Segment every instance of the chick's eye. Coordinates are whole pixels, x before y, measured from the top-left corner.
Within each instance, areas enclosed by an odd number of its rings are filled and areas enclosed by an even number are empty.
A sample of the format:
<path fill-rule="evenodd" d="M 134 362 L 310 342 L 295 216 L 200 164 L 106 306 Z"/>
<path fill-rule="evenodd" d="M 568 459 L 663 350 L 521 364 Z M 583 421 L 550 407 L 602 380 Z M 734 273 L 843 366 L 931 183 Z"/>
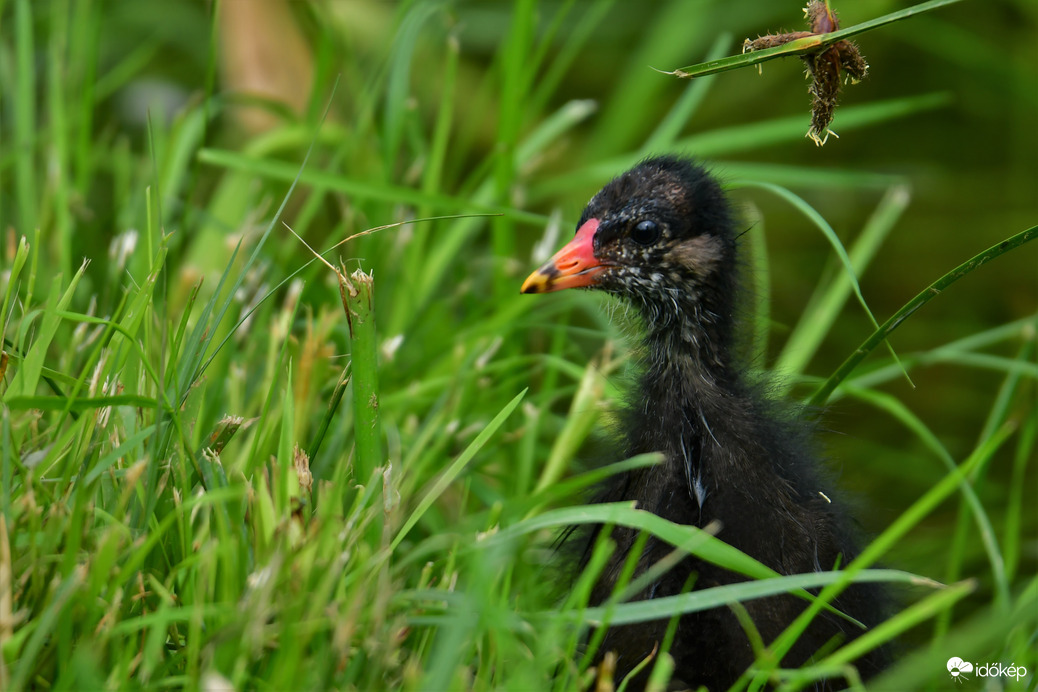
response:
<path fill-rule="evenodd" d="M 650 245 L 656 242 L 660 238 L 661 232 L 659 225 L 655 222 L 651 220 L 643 220 L 634 226 L 629 235 L 633 241 L 641 245 Z"/>

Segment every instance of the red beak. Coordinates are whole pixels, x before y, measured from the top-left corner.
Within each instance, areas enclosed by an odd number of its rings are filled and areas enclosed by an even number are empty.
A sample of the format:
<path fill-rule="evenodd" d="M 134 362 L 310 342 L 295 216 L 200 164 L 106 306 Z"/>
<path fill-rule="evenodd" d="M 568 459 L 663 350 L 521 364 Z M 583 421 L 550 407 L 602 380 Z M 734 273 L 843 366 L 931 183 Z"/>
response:
<path fill-rule="evenodd" d="M 574 238 L 541 267 L 526 279 L 521 288 L 521 293 L 543 293 L 572 288 L 592 286 L 597 282 L 596 276 L 607 268 L 593 254 L 593 239 L 600 223 L 598 219 L 592 218 L 585 222 L 578 230 Z"/>

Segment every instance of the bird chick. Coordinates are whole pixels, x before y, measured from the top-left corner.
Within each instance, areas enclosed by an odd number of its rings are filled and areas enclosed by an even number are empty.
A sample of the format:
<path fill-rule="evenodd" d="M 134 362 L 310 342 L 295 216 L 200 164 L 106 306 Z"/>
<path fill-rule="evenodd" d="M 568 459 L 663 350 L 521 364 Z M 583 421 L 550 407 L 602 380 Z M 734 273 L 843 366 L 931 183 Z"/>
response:
<path fill-rule="evenodd" d="M 793 574 L 833 569 L 852 560 L 857 551 L 850 522 L 821 480 L 810 426 L 762 394 L 761 386 L 746 376 L 734 353 L 738 283 L 735 215 L 718 182 L 695 162 L 677 156 L 648 159 L 608 183 L 586 206 L 573 239 L 523 283 L 522 293 L 542 293 L 581 287 L 606 291 L 635 307 L 645 331 L 641 376 L 628 401 L 621 429 L 621 453 L 627 457 L 649 452 L 663 453 L 663 463 L 614 476 L 595 499 L 602 502 L 635 501 L 639 507 L 679 524 L 720 526 L 718 537 L 780 573 Z M 731 609 L 719 608 L 681 616 L 670 652 L 675 662 L 675 682 L 724 691 L 755 661 L 750 639 Z M 616 651 L 618 680 L 649 655 L 663 641 L 668 619 L 609 628 L 599 652 Z M 635 601 L 679 594 L 692 582 L 696 590 L 742 581 L 746 578 L 690 555 L 636 596 Z M 782 661 L 784 668 L 801 665 L 832 640 L 847 641 L 859 635 L 862 628 L 832 613 L 822 612 Z M 806 608 L 806 601 L 789 594 L 742 602 L 766 646 Z M 848 588 L 832 605 L 869 627 L 883 618 L 883 596 L 875 586 L 860 584 Z M 610 597 L 638 534 L 634 530 L 621 527 L 610 530 L 616 549 L 592 592 L 593 605 Z M 637 562 L 636 576 L 667 555 L 673 547 L 651 536 Z M 887 653 L 878 649 L 855 662 L 864 678 L 884 667 Z M 823 690 L 842 687 L 841 679 L 822 682 Z M 599 527 L 588 539 L 591 546 L 604 528 Z"/>

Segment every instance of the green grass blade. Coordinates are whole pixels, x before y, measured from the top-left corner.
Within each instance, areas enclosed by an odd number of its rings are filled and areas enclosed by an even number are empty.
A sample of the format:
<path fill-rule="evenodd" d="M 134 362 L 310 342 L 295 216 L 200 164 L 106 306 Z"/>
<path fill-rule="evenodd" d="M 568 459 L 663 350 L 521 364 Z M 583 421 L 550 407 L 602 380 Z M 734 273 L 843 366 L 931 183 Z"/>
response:
<path fill-rule="evenodd" d="M 721 127 L 679 139 L 674 145 L 674 150 L 704 158 L 730 155 L 803 139 L 804 133 L 803 117 L 798 115 L 771 119 L 738 126 Z M 858 105 L 842 107 L 836 114 L 833 127 L 842 132 L 875 125 L 922 112 L 942 108 L 952 103 L 952 95 L 946 92 L 937 92 Z M 601 185 L 620 172 L 636 164 L 642 158 L 638 152 L 633 151 L 592 161 L 574 171 L 552 176 L 530 188 L 530 200 L 538 200 L 566 191 L 593 185 Z M 889 179 L 871 177 L 869 173 L 855 172 L 866 179 L 885 181 Z M 739 164 L 733 164 L 733 170 L 738 170 Z M 786 182 L 783 176 L 780 181 L 784 186 Z M 845 184 L 850 184 L 853 180 L 845 180 Z"/>
<path fill-rule="evenodd" d="M 462 199 L 444 194 L 426 194 L 418 190 L 402 186 L 359 180 L 321 171 L 302 169 L 297 165 L 215 149 L 202 149 L 198 154 L 199 160 L 208 164 L 236 171 L 247 171 L 253 174 L 284 182 L 294 180 L 302 184 L 323 187 L 360 198 L 422 206 L 432 209 L 500 214 L 506 214 L 520 221 L 542 226 L 548 218 L 544 215 L 527 212 L 507 206 L 494 204 L 477 194 L 470 199 Z"/>
<path fill-rule="evenodd" d="M 855 277 L 862 275 L 881 244 L 893 229 L 908 205 L 909 195 L 906 188 L 896 187 L 888 190 L 849 251 L 850 272 L 837 273 L 826 286 L 820 285 L 794 330 L 787 340 L 775 364 L 775 370 L 784 374 L 801 374 L 837 318 L 851 290 L 856 284 Z"/>
<path fill-rule="evenodd" d="M 19 396 L 30 396 L 34 395 L 42 373 L 43 365 L 56 334 L 61 319 L 59 312 L 67 308 L 77 287 L 85 272 L 88 263 L 84 263 L 72 278 L 65 290 L 61 290 L 62 277 L 59 275 L 52 280 L 47 308 L 43 315 L 37 336 L 27 352 L 21 366 L 16 373 L 10 386 L 4 394 L 4 399 Z"/>
<path fill-rule="evenodd" d="M 614 605 L 608 618 L 605 608 L 596 607 L 583 610 L 557 613 L 552 610 L 552 615 L 571 618 L 595 626 L 605 623 L 612 625 L 633 624 L 726 606 L 730 603 L 788 593 L 800 590 L 815 589 L 833 584 L 845 577 L 841 571 L 827 571 L 758 579 L 693 591 L 677 595 Z M 897 570 L 885 569 L 861 570 L 854 578 L 855 583 L 883 582 L 888 583 L 919 584 L 921 580 L 920 576 Z"/>
<path fill-rule="evenodd" d="M 916 626 L 939 615 L 976 590 L 976 582 L 966 581 L 944 587 L 920 601 L 912 604 L 893 617 L 863 633 L 809 669 L 810 674 L 804 677 L 805 682 L 827 677 L 840 677 L 853 662 L 870 651 L 891 641 Z M 798 677 L 794 674 L 789 676 L 790 681 L 796 681 Z M 875 689 L 890 689 L 878 685 Z"/>
<path fill-rule="evenodd" d="M 24 153 L 15 159 L 15 181 L 17 205 L 17 217 L 21 227 L 19 232 L 26 235 L 37 229 L 37 195 L 36 182 L 38 178 L 36 171 L 36 134 L 39 124 L 36 114 L 36 66 L 40 63 L 36 60 L 33 27 L 32 0 L 16 0 L 14 7 L 15 64 L 14 89 L 13 95 L 8 96 L 13 103 L 9 108 L 13 108 L 14 132 L 14 147 Z"/>
<path fill-rule="evenodd" d="M 1034 239 L 1038 234 L 1038 226 L 1033 226 L 985 250 L 947 273 L 932 283 L 896 312 L 868 338 L 844 362 L 816 391 L 807 402 L 812 406 L 822 406 L 833 392 L 860 363 L 878 345 L 906 319 L 949 286 L 988 262 Z"/>
<path fill-rule="evenodd" d="M 976 467 L 987 461 L 990 457 L 1006 440 L 1012 432 L 1010 428 L 1002 428 L 996 436 L 980 447 L 953 472 L 947 475 L 917 501 L 865 548 L 840 574 L 840 578 L 820 592 L 817 600 L 809 605 L 804 611 L 769 647 L 773 653 L 772 666 L 776 664 L 792 647 L 813 618 L 819 613 L 823 604 L 828 603 L 846 588 L 865 567 L 873 564 L 910 530 L 935 509 L 937 505 L 954 492 Z"/>
<path fill-rule="evenodd" d="M 880 328 L 861 291 L 854 265 L 834 230 L 822 216 L 804 200 L 787 189 L 783 187 L 765 183 L 748 182 L 743 185 L 767 190 L 789 202 L 816 225 L 829 242 L 843 268 L 845 277 L 869 320 L 875 329 Z M 890 344 L 886 343 L 888 350 L 894 361 L 900 365 L 900 360 Z M 907 371 L 902 368 L 906 378 L 910 381 Z M 820 339 L 821 335 L 814 338 Z"/>
<path fill-rule="evenodd" d="M 461 472 L 500 427 L 519 404 L 526 393 L 525 389 L 510 401 L 480 433 L 473 441 L 442 474 L 423 497 L 397 533 L 390 546 L 391 551 L 396 549 L 436 500 Z"/>
<path fill-rule="evenodd" d="M 995 602 L 1004 608 L 1008 608 L 1010 601 L 1009 585 L 1002 552 L 990 517 L 977 494 L 969 478 L 962 478 L 959 487 L 960 492 L 971 512 L 987 556 L 995 589 Z M 955 473 L 955 460 L 929 428 L 898 399 L 884 393 L 847 387 L 848 393 L 887 412 L 913 433 L 941 462 L 950 473 Z"/>
<path fill-rule="evenodd" d="M 670 149 L 682 130 L 697 111 L 707 95 L 713 83 L 713 79 L 702 79 L 689 85 L 675 105 L 660 122 L 641 148 L 641 155 L 645 156 Z M 708 60 L 717 59 L 712 56 L 720 56 L 732 40 L 731 34 L 723 33 L 717 37 L 707 53 Z"/>
<path fill-rule="evenodd" d="M 340 292 L 348 323 L 351 351 L 355 453 L 354 461 L 358 477 L 367 479 L 377 468 L 385 466 L 379 410 L 378 353 L 374 306 L 374 282 L 371 276 L 359 269 L 347 278 L 344 269 L 340 275 Z"/>
<path fill-rule="evenodd" d="M 669 73 L 681 78 L 691 78 L 709 75 L 759 64 L 777 58 L 812 53 L 837 42 L 919 14 L 957 3 L 962 0 L 931 0 L 850 27 L 833 32 L 798 39 L 774 48 L 737 55 L 676 69 Z"/>

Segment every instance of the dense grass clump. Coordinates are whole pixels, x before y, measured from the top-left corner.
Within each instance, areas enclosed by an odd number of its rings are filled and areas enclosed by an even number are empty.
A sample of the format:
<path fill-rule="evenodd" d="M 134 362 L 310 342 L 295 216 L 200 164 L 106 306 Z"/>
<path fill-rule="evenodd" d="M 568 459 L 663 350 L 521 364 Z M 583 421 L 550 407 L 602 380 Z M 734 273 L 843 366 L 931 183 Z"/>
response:
<path fill-rule="evenodd" d="M 763 2 L 661 3 L 649 11 L 609 0 L 551 3 L 376 2 L 267 4 L 0 0 L 0 331 L 0 689 L 260 688 L 265 689 L 576 689 L 593 681 L 588 624 L 651 619 L 785 591 L 814 590 L 813 614 L 853 579 L 894 582 L 902 600 L 887 624 L 793 672 L 773 665 L 807 624 L 799 621 L 759 659 L 742 686 L 802 689 L 826 674 L 858 681 L 847 660 L 896 637 L 903 656 L 876 689 L 945 688 L 948 658 L 1027 666 L 1027 677 L 998 679 L 1005 689 L 1032 689 L 1038 668 L 1038 518 L 1032 500 L 1036 469 L 1034 234 L 1034 66 L 1023 53 L 1034 9 L 1022 0 L 996 9 L 970 2 L 855 38 L 868 53 L 872 76 L 843 100 L 831 128 L 842 136 L 819 153 L 806 141 L 800 68 L 771 61 L 766 82 L 746 71 L 682 82 L 654 71 L 729 54 L 745 36 L 797 21 L 796 9 Z M 744 258 L 757 286 L 748 317 L 762 368 L 781 372 L 784 393 L 822 407 L 841 485 L 859 494 L 871 544 L 845 572 L 778 577 L 709 535 L 624 505 L 583 505 L 588 488 L 606 476 L 654 457 L 594 463 L 588 440 L 609 421 L 624 382 L 629 342 L 609 321 L 601 297 L 575 292 L 537 301 L 517 294 L 522 277 L 566 237 L 589 194 L 619 170 L 650 153 L 687 152 L 708 160 L 744 207 Z M 584 575 L 568 575 L 553 546 L 565 527 L 597 522 L 631 525 L 758 579 L 673 600 L 587 607 L 589 589 L 611 546 L 599 544 Z M 840 9 L 844 27 L 868 19 L 875 2 Z M 381 225 L 327 253 L 329 267 L 309 253 Z M 663 650 L 649 665 L 663 685 L 669 660 Z"/>

